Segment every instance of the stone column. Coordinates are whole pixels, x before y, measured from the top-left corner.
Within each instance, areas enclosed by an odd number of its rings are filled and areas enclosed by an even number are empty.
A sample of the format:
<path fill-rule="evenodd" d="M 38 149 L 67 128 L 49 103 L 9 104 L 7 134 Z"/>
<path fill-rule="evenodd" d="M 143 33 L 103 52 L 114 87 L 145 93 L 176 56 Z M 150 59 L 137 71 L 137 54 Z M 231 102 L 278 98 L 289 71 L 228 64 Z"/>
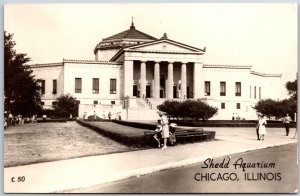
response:
<path fill-rule="evenodd" d="M 123 89 L 124 97 L 128 96 L 131 97 L 133 96 L 133 61 L 131 60 L 125 60 L 124 65 L 124 84 Z"/>
<path fill-rule="evenodd" d="M 181 97 L 182 99 L 186 99 L 187 98 L 186 93 L 187 89 L 186 91 L 186 63 L 182 63 L 181 68 Z"/>
<path fill-rule="evenodd" d="M 168 88 L 167 97 L 169 99 L 173 99 L 173 62 L 169 62 L 168 67 L 168 79 L 167 90 Z"/>
<path fill-rule="evenodd" d="M 140 97 L 143 98 L 146 96 L 146 62 L 141 61 L 143 62 L 141 62 L 140 71 Z"/>
<path fill-rule="evenodd" d="M 203 65 L 201 62 L 196 62 L 194 63 L 193 78 L 193 97 L 194 99 L 201 98 L 204 92 L 204 88 L 203 73 L 202 69 Z"/>
<path fill-rule="evenodd" d="M 159 62 L 155 62 L 154 69 L 154 98 L 160 98 L 160 66 Z"/>

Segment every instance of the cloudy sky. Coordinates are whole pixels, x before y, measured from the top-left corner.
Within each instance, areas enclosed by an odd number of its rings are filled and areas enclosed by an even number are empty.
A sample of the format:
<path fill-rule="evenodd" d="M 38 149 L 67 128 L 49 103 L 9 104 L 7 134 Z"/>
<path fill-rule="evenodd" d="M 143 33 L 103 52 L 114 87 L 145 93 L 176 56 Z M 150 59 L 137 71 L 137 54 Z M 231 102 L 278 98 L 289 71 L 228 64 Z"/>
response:
<path fill-rule="evenodd" d="M 297 9 L 296 4 L 247 4 L 243 3 L 235 4 L 184 4 L 180 3 L 174 4 L 118 4 L 16 4 L 6 5 L 4 11 L 4 29 L 10 33 L 14 33 L 14 39 L 17 43 L 18 52 L 27 53 L 32 60 L 31 64 L 40 63 L 61 62 L 63 58 L 68 59 L 94 59 L 93 49 L 102 39 L 125 30 L 129 29 L 133 16 L 136 29 L 158 38 L 162 37 L 163 33 L 167 33 L 170 39 L 196 47 L 202 48 L 206 47 L 207 51 L 204 57 L 204 64 L 252 65 L 254 71 L 266 73 L 283 73 L 283 81 L 295 80 L 297 71 Z"/>

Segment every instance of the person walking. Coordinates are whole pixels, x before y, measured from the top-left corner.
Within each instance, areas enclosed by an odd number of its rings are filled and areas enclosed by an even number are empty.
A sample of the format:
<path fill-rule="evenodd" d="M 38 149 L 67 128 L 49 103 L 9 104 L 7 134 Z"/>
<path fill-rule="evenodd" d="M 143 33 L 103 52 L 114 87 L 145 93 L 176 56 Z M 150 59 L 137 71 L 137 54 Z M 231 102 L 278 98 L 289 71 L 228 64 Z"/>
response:
<path fill-rule="evenodd" d="M 285 127 L 286 131 L 286 136 L 290 135 L 289 134 L 289 127 L 291 120 L 291 116 L 290 118 L 289 114 L 285 114 L 287 115 L 283 118 L 283 123 Z"/>
<path fill-rule="evenodd" d="M 260 140 L 259 131 L 259 122 L 260 118 L 258 115 L 258 118 L 256 126 L 256 130 L 257 140 Z"/>
<path fill-rule="evenodd" d="M 259 139 L 263 141 L 264 139 L 265 134 L 266 136 L 266 128 L 265 126 L 267 123 L 264 117 L 262 116 L 259 117 L 259 123 L 258 121 L 259 127 Z"/>

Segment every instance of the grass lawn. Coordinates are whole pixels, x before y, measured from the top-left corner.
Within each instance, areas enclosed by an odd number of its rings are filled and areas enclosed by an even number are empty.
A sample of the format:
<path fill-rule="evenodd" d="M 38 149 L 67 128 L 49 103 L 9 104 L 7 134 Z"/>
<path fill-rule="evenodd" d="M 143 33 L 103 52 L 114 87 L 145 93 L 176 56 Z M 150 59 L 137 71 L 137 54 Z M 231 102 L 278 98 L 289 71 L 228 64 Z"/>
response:
<path fill-rule="evenodd" d="M 4 131 L 4 167 L 8 167 L 34 163 L 67 159 L 72 158 L 104 154 L 137 150 L 137 148 L 130 147 L 123 145 L 108 138 L 104 137 L 90 129 L 84 127 L 75 122 L 67 122 L 65 123 L 49 123 L 27 124 L 19 126 L 10 127 Z"/>

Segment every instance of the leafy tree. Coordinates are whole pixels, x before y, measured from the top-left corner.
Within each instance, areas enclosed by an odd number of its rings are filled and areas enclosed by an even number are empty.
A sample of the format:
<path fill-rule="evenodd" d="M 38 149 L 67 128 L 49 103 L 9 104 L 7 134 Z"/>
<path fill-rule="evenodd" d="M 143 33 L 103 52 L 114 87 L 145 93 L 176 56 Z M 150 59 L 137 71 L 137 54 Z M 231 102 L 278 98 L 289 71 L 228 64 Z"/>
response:
<path fill-rule="evenodd" d="M 41 104 L 39 90 L 40 88 L 37 80 L 35 80 L 30 67 L 25 65 L 30 59 L 27 54 L 19 53 L 14 49 L 16 43 L 13 39 L 13 34 L 7 33 L 5 30 L 4 35 L 4 97 L 4 104 L 5 110 L 10 111 L 15 115 L 20 114 L 27 116 L 37 113 L 41 110 Z"/>
<path fill-rule="evenodd" d="M 288 91 L 288 94 L 291 95 L 290 99 L 297 101 L 297 79 L 296 79 L 292 82 L 288 81 L 285 86 Z"/>
<path fill-rule="evenodd" d="M 68 117 L 71 113 L 73 117 L 78 116 L 78 111 L 79 101 L 75 98 L 70 95 L 71 94 L 67 94 L 65 95 L 61 95 L 61 96 L 57 98 L 56 103 L 53 107 L 54 111 L 54 114 L 58 116 L 67 117 Z"/>
<path fill-rule="evenodd" d="M 176 101 L 172 100 L 171 101 L 167 100 L 162 104 L 158 106 L 158 110 L 165 112 L 170 116 L 168 117 L 183 119 L 189 119 L 200 120 L 198 119 L 206 120 L 212 117 L 216 114 L 217 114 L 218 109 L 214 107 L 209 106 L 208 104 L 204 103 L 199 100 L 187 100 L 183 102 Z"/>

